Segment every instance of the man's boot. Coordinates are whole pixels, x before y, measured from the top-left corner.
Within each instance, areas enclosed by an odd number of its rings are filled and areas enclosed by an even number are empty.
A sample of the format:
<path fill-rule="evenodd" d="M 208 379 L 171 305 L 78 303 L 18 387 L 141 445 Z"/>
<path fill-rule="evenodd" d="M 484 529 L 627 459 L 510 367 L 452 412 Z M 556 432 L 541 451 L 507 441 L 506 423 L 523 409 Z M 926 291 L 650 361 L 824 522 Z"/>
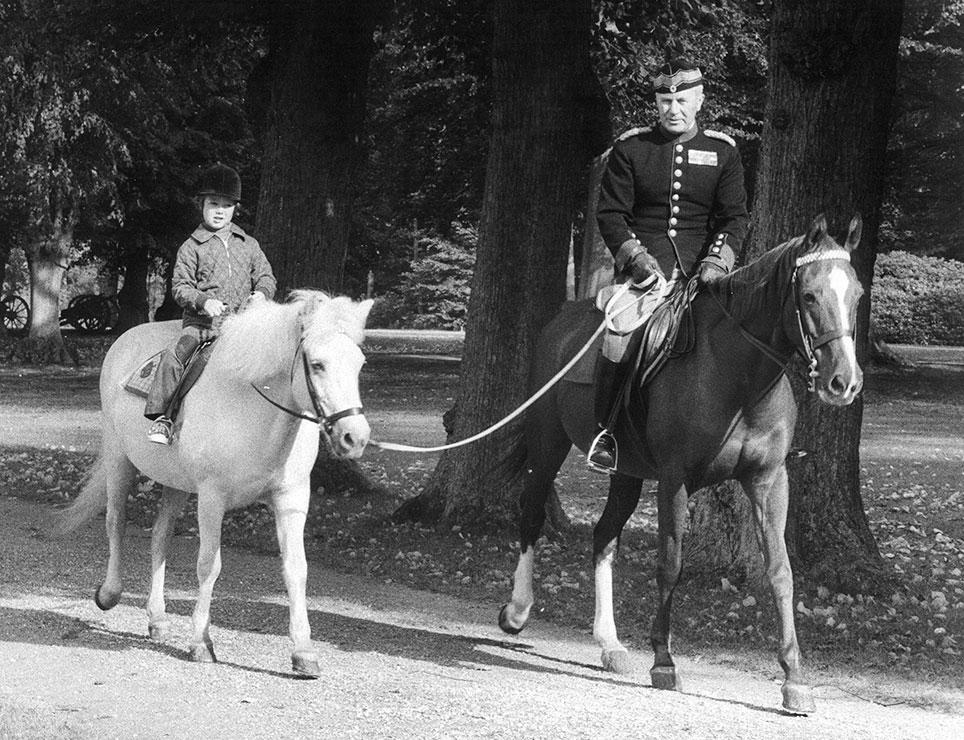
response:
<path fill-rule="evenodd" d="M 587 454 L 587 464 L 591 469 L 608 474 L 615 473 L 618 460 L 618 447 L 613 433 L 621 396 L 621 389 L 624 373 L 623 363 L 616 363 L 601 356 L 595 383 L 595 397 L 594 401 L 595 417 L 601 429 L 593 441 Z"/>

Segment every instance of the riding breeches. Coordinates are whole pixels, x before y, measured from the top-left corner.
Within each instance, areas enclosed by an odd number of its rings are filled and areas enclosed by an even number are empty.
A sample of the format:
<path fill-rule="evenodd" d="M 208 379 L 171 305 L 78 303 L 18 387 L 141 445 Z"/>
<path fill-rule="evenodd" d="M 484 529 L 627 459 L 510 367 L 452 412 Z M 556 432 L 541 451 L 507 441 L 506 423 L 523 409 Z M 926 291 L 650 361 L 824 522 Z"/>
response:
<path fill-rule="evenodd" d="M 183 330 L 176 344 L 162 353 L 147 398 L 144 415 L 152 420 L 162 415 L 174 419 L 180 397 L 178 390 L 187 364 L 201 343 L 212 336 L 212 330 L 187 325 Z"/>

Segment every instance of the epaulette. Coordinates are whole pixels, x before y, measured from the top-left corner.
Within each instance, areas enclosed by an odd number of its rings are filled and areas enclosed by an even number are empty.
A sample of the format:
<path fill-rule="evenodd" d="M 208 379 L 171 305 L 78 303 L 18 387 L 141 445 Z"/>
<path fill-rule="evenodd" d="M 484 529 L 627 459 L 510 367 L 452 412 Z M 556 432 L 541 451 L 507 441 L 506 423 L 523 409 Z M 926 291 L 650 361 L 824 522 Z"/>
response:
<path fill-rule="evenodd" d="M 652 127 L 650 125 L 645 127 L 633 127 L 624 132 L 617 137 L 616 141 L 622 141 L 637 135 L 644 133 L 648 133 L 652 131 Z"/>
<path fill-rule="evenodd" d="M 714 130 L 704 129 L 703 132 L 706 136 L 723 141 L 736 148 L 736 143 L 734 139 L 728 135 Z"/>

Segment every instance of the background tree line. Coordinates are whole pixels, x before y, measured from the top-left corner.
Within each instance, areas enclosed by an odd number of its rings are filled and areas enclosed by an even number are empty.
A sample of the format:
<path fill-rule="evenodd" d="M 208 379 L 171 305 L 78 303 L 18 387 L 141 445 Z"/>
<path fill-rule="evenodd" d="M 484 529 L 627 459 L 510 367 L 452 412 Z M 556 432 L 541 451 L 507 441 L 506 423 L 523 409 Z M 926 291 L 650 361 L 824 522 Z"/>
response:
<path fill-rule="evenodd" d="M 590 162 L 621 129 L 653 119 L 647 78 L 669 46 L 699 59 L 710 82 L 703 122 L 738 138 L 748 167 L 753 219 L 749 258 L 803 230 L 815 213 L 825 211 L 839 231 L 857 209 L 865 216 L 865 240 L 854 262 L 869 294 L 877 249 L 897 246 L 924 254 L 960 257 L 960 99 L 947 88 L 961 71 L 961 2 L 902 0 L 839 7 L 833 2 L 586 0 L 555 2 L 457 0 L 288 0 L 278 3 L 170 1 L 161 15 L 148 0 L 3 0 L 0 4 L 0 43 L 4 49 L 0 89 L 0 261 L 16 246 L 27 255 L 33 316 L 26 350 L 40 357 L 64 357 L 56 311 L 67 260 L 95 254 L 124 277 L 123 325 L 146 318 L 143 276 L 154 259 L 165 263 L 197 219 L 190 199 L 198 169 L 218 159 L 241 170 L 245 191 L 240 221 L 260 238 L 284 289 L 305 284 L 359 295 L 370 288 L 404 302 L 432 274 L 465 295 L 467 267 L 473 266 L 466 316 L 452 316 L 467 332 L 458 408 L 449 418 L 452 437 L 466 436 L 498 419 L 522 400 L 529 355 L 538 332 L 566 296 L 567 243 L 579 245 Z M 803 400 L 799 436 L 815 449 L 849 450 L 843 463 L 815 456 L 791 474 L 809 492 L 789 535 L 796 558 L 813 566 L 837 560 L 840 548 L 873 562 L 875 549 L 862 516 L 857 459 L 861 405 L 831 416 Z M 480 521 L 500 527 L 514 520 L 515 486 L 504 437 L 442 457 L 428 484 L 403 514 L 431 521 Z M 740 551 L 739 519 L 717 494 L 718 507 L 698 520 L 735 534 L 723 549 Z M 866 358 L 868 301 L 861 308 L 860 354 Z M 446 293 L 436 304 L 457 314 Z"/>

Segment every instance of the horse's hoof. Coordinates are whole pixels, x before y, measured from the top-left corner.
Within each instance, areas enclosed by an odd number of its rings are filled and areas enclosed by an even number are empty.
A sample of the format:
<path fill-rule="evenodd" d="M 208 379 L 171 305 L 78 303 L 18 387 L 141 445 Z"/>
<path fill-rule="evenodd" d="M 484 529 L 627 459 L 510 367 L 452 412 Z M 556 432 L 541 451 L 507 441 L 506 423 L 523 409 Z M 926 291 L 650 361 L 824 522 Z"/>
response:
<path fill-rule="evenodd" d="M 606 671 L 620 675 L 631 675 L 634 671 L 634 667 L 630 658 L 627 650 L 623 648 L 607 650 L 602 650 L 601 660 L 602 666 Z"/>
<path fill-rule="evenodd" d="M 526 624 L 524 621 L 518 628 L 509 623 L 507 615 L 507 609 L 510 607 L 508 603 L 501 608 L 498 619 L 498 623 L 501 629 L 506 633 L 512 635 L 518 635 L 524 628 Z"/>
<path fill-rule="evenodd" d="M 95 590 L 94 601 L 98 608 L 103 611 L 108 611 L 117 605 L 122 597 L 120 591 L 107 597 L 102 597 L 101 592 L 103 585 Z"/>
<path fill-rule="evenodd" d="M 811 688 L 805 684 L 797 683 L 792 683 L 788 681 L 782 685 L 783 705 L 783 709 L 788 713 L 794 715 L 808 715 L 815 712 L 816 709 Z"/>
<path fill-rule="evenodd" d="M 191 651 L 191 661 L 198 663 L 216 663 L 217 661 L 213 650 L 213 646 L 205 643 L 192 646 Z"/>
<path fill-rule="evenodd" d="M 675 666 L 654 666 L 650 671 L 652 687 L 657 689 L 664 690 L 682 691 L 682 686 L 676 670 Z"/>
<path fill-rule="evenodd" d="M 166 641 L 171 635 L 171 621 L 165 621 L 150 623 L 148 629 L 150 639 L 156 641 Z"/>
<path fill-rule="evenodd" d="M 313 679 L 320 677 L 321 671 L 317 656 L 314 652 L 304 651 L 299 651 L 292 654 L 292 666 L 293 670 L 298 677 Z"/>

